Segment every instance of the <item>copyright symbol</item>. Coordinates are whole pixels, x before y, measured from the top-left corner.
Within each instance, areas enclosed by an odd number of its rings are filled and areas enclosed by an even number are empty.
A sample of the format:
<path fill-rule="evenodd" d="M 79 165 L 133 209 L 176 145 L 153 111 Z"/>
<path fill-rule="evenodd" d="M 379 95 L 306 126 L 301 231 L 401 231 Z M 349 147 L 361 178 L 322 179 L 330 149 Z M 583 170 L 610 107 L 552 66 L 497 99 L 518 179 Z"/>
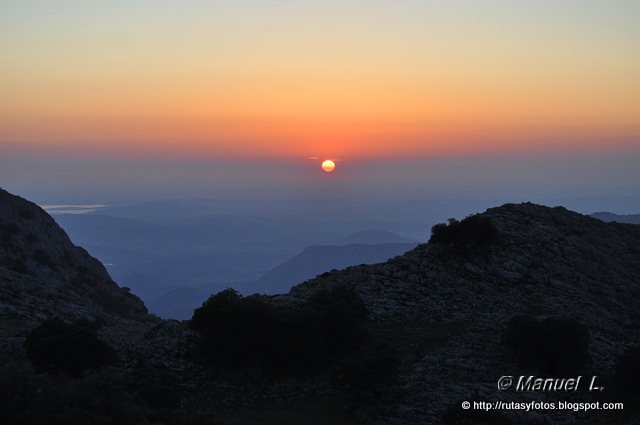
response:
<path fill-rule="evenodd" d="M 511 376 L 502 376 L 498 381 L 498 389 L 501 391 L 507 391 L 513 384 L 513 377 Z"/>
<path fill-rule="evenodd" d="M 467 410 L 470 408 L 470 402 L 466 401 L 465 401 L 463 402 L 462 403 L 462 409 Z"/>

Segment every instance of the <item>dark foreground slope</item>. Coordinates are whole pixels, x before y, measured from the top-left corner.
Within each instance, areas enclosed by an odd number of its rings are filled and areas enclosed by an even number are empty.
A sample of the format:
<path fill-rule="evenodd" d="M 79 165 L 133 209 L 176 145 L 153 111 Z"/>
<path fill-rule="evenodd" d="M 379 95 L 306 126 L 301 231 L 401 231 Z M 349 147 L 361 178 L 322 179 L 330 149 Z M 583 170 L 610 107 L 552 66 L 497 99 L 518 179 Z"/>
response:
<path fill-rule="evenodd" d="M 522 368 L 502 342 L 502 334 L 510 318 L 524 313 L 540 317 L 569 317 L 585 325 L 591 333 L 589 372 L 607 379 L 611 379 L 615 361 L 627 346 L 640 343 L 640 226 L 604 222 L 560 208 L 550 208 L 532 204 L 509 204 L 485 211 L 500 232 L 493 242 L 465 251 L 432 243 L 421 245 L 412 251 L 379 265 L 356 267 L 329 273 L 294 288 L 278 301 L 285 302 L 303 300 L 319 288 L 340 284 L 353 287 L 369 307 L 375 328 L 404 353 L 404 369 L 397 395 L 397 405 L 381 423 L 438 423 L 446 409 L 459 409 L 461 401 L 486 400 L 526 401 L 530 399 L 565 400 L 556 394 L 539 394 L 534 396 L 497 391 L 496 382 L 503 375 L 536 374 L 534 369 Z M 554 422 L 581 423 L 580 415 L 573 412 L 541 412 L 530 414 L 511 412 L 517 423 L 539 416 L 552 416 Z"/>
<path fill-rule="evenodd" d="M 10 320 L 19 323 L 36 322 L 52 315 L 74 318 L 100 319 L 107 322 L 122 318 L 135 319 L 147 319 L 147 310 L 140 299 L 112 281 L 103 265 L 81 248 L 73 245 L 66 234 L 47 213 L 33 203 L 0 189 L 0 314 L 3 318 L 3 323 Z"/>
<path fill-rule="evenodd" d="M 0 359 L 10 359 L 20 355 L 25 336 L 42 321 L 51 318 L 59 318 L 67 321 L 86 320 L 99 322 L 103 334 L 108 335 L 114 346 L 123 346 L 128 344 L 123 335 L 139 335 L 142 330 L 153 326 L 158 321 L 149 315 L 142 301 L 127 289 L 119 287 L 109 276 L 103 265 L 81 248 L 74 245 L 65 233 L 46 212 L 33 203 L 0 189 Z"/>
<path fill-rule="evenodd" d="M 0 189 L 0 423 L 31 425 L 70 424 L 111 424 L 115 425 L 161 423 L 153 415 L 166 414 L 163 406 L 157 406 L 157 400 L 174 400 L 175 392 L 163 382 L 165 370 L 184 363 L 185 328 L 179 324 L 160 320 L 148 314 L 143 302 L 126 288 L 121 288 L 111 279 L 103 265 L 81 248 L 74 245 L 65 233 L 46 212 L 33 203 Z M 149 401 L 142 397 L 150 392 Z"/>

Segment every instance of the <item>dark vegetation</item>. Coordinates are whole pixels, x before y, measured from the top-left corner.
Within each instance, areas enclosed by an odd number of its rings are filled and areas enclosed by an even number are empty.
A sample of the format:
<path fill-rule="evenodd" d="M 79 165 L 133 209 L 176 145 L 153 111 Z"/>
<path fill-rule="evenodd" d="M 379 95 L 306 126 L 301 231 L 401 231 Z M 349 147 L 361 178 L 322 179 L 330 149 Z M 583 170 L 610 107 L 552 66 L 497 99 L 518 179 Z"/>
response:
<path fill-rule="evenodd" d="M 253 370 L 264 376 L 311 376 L 328 369 L 332 370 L 331 380 L 335 386 L 347 392 L 358 402 L 369 402 L 380 395 L 383 386 L 393 382 L 396 375 L 398 363 L 393 352 L 377 343 L 367 330 L 366 323 L 367 311 L 363 302 L 352 289 L 342 286 L 337 286 L 330 289 L 320 290 L 299 306 L 293 307 L 274 306 L 261 296 L 242 297 L 232 289 L 228 289 L 213 296 L 195 311 L 190 323 L 191 328 L 201 333 L 200 354 L 207 363 L 224 368 Z"/>
<path fill-rule="evenodd" d="M 459 221 L 453 218 L 448 219 L 448 224 L 443 223 L 437 224 L 432 227 L 431 236 L 429 242 L 433 243 L 446 247 L 464 251 L 487 244 L 496 238 L 498 234 L 498 230 L 492 222 L 490 217 L 480 214 L 476 214 Z"/>
<path fill-rule="evenodd" d="M 354 292 L 343 287 L 320 291 L 298 308 L 275 306 L 259 295 L 243 297 L 234 290 L 227 289 L 211 297 L 195 311 L 190 323 L 191 328 L 201 333 L 201 353 L 208 362 L 218 366 L 236 368 L 257 368 L 264 372 L 289 375 L 312 373 L 332 362 L 356 351 L 363 343 L 366 337 L 365 322 L 367 312 L 364 305 Z"/>
<path fill-rule="evenodd" d="M 563 376 L 580 371 L 586 364 L 589 359 L 588 350 L 590 339 L 590 333 L 584 325 L 572 319 L 552 317 L 541 320 L 536 319 L 530 316 L 517 316 L 509 322 L 503 336 L 504 343 L 515 352 L 521 362 L 525 365 L 535 367 L 543 372 Z"/>
<path fill-rule="evenodd" d="M 82 321 L 67 323 L 57 319 L 48 319 L 33 330 L 24 343 L 26 356 L 30 363 L 20 362 L 0 367 L 0 424 L 42 425 L 93 424 L 103 425 L 170 424 L 189 424 L 188 414 L 180 411 L 181 395 L 178 377 L 170 371 L 152 368 L 137 368 L 126 370 L 110 367 L 115 363 L 116 355 L 112 348 L 97 337 L 97 326 L 95 322 Z"/>
<path fill-rule="evenodd" d="M 24 346 L 27 358 L 30 360 L 37 372 L 45 372 L 53 375 L 64 374 L 74 377 L 79 377 L 85 370 L 96 370 L 114 364 L 116 360 L 116 354 L 108 344 L 100 340 L 97 335 L 97 326 L 94 322 L 81 321 L 69 324 L 57 319 L 50 319 L 45 321 L 31 332 L 25 341 Z"/>

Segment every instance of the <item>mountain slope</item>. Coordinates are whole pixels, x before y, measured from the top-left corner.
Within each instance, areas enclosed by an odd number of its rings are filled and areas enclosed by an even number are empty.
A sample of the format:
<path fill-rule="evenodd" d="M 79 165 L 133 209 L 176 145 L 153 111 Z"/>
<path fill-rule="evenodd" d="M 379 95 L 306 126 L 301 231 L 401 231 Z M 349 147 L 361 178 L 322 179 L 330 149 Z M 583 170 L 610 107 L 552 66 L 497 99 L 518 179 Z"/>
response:
<path fill-rule="evenodd" d="M 141 300 L 124 288 L 120 288 L 109 276 L 103 265 L 83 249 L 72 244 L 67 235 L 44 210 L 30 202 L 0 189 L 0 314 L 4 325 L 12 323 L 19 328 L 28 326 L 50 316 L 97 319 L 107 323 L 122 320 L 148 320 L 147 310 Z"/>
<path fill-rule="evenodd" d="M 556 398 L 555 394 L 519 394 L 497 391 L 496 379 L 503 375 L 533 374 L 531 370 L 523 370 L 500 340 L 509 318 L 526 313 L 539 317 L 552 316 L 571 317 L 586 325 L 591 333 L 590 357 L 592 374 L 610 377 L 616 357 L 628 346 L 639 342 L 640 308 L 640 226 L 605 222 L 558 207 L 550 208 L 532 204 L 506 205 L 485 211 L 499 231 L 498 239 L 486 246 L 465 253 L 432 243 L 421 245 L 402 256 L 377 265 L 352 267 L 329 273 L 295 287 L 286 295 L 275 297 L 274 302 L 298 302 L 323 287 L 342 284 L 355 288 L 370 309 L 376 331 L 387 338 L 405 357 L 400 401 L 380 423 L 439 423 L 444 411 L 451 407 L 457 408 L 463 400 L 493 400 L 522 401 Z M 552 413 L 554 423 L 571 422 L 571 413 Z"/>
<path fill-rule="evenodd" d="M 335 269 L 339 269 L 358 264 L 371 264 L 381 262 L 414 248 L 416 244 L 410 243 L 386 243 L 382 244 L 319 245 L 308 247 L 300 253 L 261 276 L 253 285 L 258 292 L 265 292 L 274 293 L 286 291 L 294 284 L 311 278 L 321 273 Z"/>

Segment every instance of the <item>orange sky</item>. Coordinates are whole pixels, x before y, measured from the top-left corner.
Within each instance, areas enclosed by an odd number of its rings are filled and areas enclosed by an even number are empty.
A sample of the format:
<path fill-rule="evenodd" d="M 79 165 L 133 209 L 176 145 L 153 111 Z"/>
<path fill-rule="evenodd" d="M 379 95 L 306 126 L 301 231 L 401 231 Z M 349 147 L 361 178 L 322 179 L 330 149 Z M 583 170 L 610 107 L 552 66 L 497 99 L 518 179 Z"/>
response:
<path fill-rule="evenodd" d="M 638 3 L 623 1 L 603 2 L 599 5 L 583 2 L 520 2 L 452 2 L 408 1 L 402 4 L 377 0 L 365 8 L 363 2 L 302 2 L 298 5 L 256 1 L 214 7 L 207 2 L 191 1 L 178 8 L 173 2 L 88 2 L 80 6 L 71 2 L 8 1 L 0 9 L 0 146 L 81 150 L 117 150 L 133 154 L 182 155 L 364 156 L 449 154 L 539 149 L 577 149 L 640 145 L 640 31 L 634 17 L 640 16 Z"/>

